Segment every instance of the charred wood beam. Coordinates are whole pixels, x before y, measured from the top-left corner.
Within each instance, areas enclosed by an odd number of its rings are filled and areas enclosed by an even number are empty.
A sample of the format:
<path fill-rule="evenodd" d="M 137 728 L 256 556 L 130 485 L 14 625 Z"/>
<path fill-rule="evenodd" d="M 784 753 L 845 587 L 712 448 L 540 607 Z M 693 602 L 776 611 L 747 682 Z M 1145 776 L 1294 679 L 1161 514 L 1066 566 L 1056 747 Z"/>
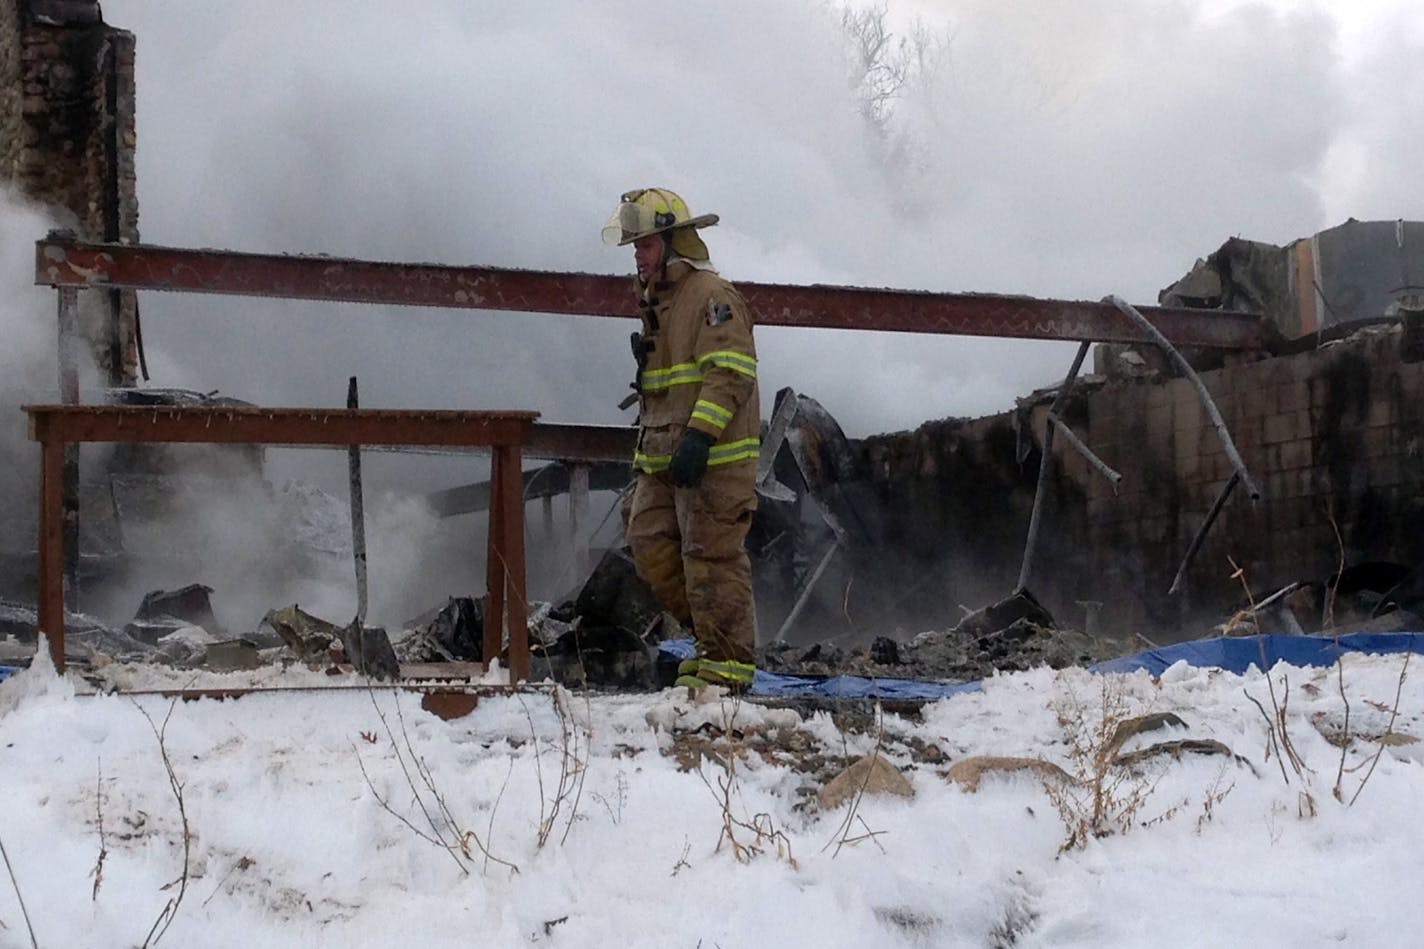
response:
<path fill-rule="evenodd" d="M 1116 296 L 1108 296 L 1106 300 L 1134 321 L 1169 357 L 1182 373 L 1195 387 L 1237 476 L 1247 491 L 1252 501 L 1260 500 L 1261 490 L 1251 477 L 1237 449 L 1223 418 L 1209 392 L 1199 376 L 1168 338 L 1163 335 L 1146 317 L 1140 310 Z"/>
<path fill-rule="evenodd" d="M 633 318 L 638 315 L 628 276 L 363 261 L 319 256 L 254 254 L 141 245 L 91 244 L 53 235 L 36 244 L 36 283 L 58 287 L 140 289 L 369 303 Z M 1152 338 L 1110 304 L 1104 302 L 1043 300 L 1022 296 L 964 293 L 960 294 L 857 287 L 783 285 L 739 282 L 739 287 L 761 325 L 1088 341 L 1145 342 Z M 1179 346 L 1251 350 L 1261 345 L 1261 321 L 1256 315 L 1148 306 L 1141 311 L 1154 329 Z"/>

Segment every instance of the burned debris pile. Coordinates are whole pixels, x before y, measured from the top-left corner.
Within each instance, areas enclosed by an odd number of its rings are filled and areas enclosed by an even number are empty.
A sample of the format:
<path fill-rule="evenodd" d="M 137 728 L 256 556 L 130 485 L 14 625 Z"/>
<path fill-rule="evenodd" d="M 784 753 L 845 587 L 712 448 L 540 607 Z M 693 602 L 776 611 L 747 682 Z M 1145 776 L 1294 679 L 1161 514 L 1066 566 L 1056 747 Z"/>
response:
<path fill-rule="evenodd" d="M 826 642 L 798 648 L 779 643 L 763 650 L 762 666 L 770 671 L 799 675 L 826 675 L 849 674 L 871 677 L 970 681 L 991 675 L 995 671 L 1017 671 L 1045 665 L 1055 668 L 1087 664 L 1123 653 L 1124 643 L 1092 637 L 1076 630 L 1063 627 L 1025 590 L 970 614 L 952 629 L 924 631 L 904 641 L 878 636 L 867 648 L 851 650 Z"/>

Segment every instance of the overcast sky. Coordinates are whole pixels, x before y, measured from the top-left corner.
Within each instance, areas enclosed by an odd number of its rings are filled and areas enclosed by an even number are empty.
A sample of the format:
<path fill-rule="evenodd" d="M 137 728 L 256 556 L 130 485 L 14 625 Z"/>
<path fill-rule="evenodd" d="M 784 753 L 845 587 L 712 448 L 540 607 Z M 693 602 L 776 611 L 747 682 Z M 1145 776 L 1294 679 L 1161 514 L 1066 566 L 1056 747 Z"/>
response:
<path fill-rule="evenodd" d="M 139 184 L 142 238 L 151 243 L 559 270 L 631 273 L 631 251 L 602 246 L 598 232 L 623 189 L 660 184 L 682 192 L 695 213 L 719 212 L 723 225 L 704 234 L 727 277 L 794 283 L 822 282 L 1092 299 L 1114 292 L 1143 304 L 1231 235 L 1282 243 L 1348 219 L 1424 218 L 1416 161 L 1424 149 L 1421 17 L 1405 2 L 1300 3 L 1167 0 L 896 2 L 890 23 L 903 34 L 920 17 L 931 53 L 878 136 L 860 116 L 837 6 L 801 0 L 720 0 L 716 4 L 387 2 L 169 4 L 150 0 L 106 0 L 105 19 L 137 34 Z M 557 420 L 615 423 L 631 372 L 626 322 L 603 320 L 146 295 L 141 306 L 154 384 L 189 386 L 271 404 L 342 404 L 348 375 L 359 374 L 366 405 L 536 409 Z M 763 401 L 785 384 L 819 398 L 853 435 L 913 427 L 924 419 L 1005 410 L 1016 396 L 1062 377 L 1071 345 L 767 328 L 759 333 Z"/>

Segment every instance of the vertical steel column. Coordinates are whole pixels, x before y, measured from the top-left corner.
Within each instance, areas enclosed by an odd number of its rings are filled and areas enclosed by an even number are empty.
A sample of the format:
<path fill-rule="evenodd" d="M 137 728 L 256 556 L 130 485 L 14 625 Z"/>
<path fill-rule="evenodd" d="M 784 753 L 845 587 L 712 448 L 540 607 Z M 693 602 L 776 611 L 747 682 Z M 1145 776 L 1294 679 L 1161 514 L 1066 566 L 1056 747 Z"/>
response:
<path fill-rule="evenodd" d="M 1021 570 L 1015 592 L 1025 591 L 1030 577 L 1037 541 L 1048 478 L 1053 464 L 1053 448 L 1055 428 L 1054 419 L 1062 416 L 1068 396 L 1092 343 L 1086 340 L 1081 343 L 1071 367 L 1048 412 L 1042 446 L 1039 472 Z"/>
<path fill-rule="evenodd" d="M 569 468 L 569 514 L 573 561 L 576 578 L 580 581 L 588 575 L 590 569 L 589 540 L 587 528 L 589 511 L 590 467 L 586 464 L 571 464 Z"/>
<path fill-rule="evenodd" d="M 501 563 L 506 585 L 505 620 L 509 634 L 509 662 L 511 683 L 528 680 L 530 672 L 526 576 L 525 571 L 525 538 L 523 484 L 520 444 L 500 445 L 494 448 L 501 472 L 498 490 L 503 557 Z"/>
<path fill-rule="evenodd" d="M 348 449 L 348 467 L 350 498 L 350 513 L 353 542 L 353 553 L 357 598 L 357 620 L 364 625 L 368 607 L 368 590 L 367 553 L 365 533 L 363 484 L 362 478 L 361 449 L 359 445 L 351 445 Z M 349 378 L 347 408 L 353 410 L 359 407 L 358 383 L 356 375 Z"/>
<path fill-rule="evenodd" d="M 65 546 L 63 481 L 67 445 L 61 441 L 43 440 L 41 447 L 41 482 L 38 541 L 38 628 L 48 636 L 51 657 L 57 670 L 62 672 L 65 667 L 65 605 L 64 588 Z"/>
<path fill-rule="evenodd" d="M 500 450 L 494 448 L 491 458 L 490 483 L 490 500 L 488 512 L 487 569 L 487 589 L 483 622 L 482 660 L 487 668 L 500 656 L 503 648 L 505 590 L 504 505 L 503 485 L 506 475 Z"/>
<path fill-rule="evenodd" d="M 65 404 L 77 404 L 79 400 L 79 348 L 81 341 L 78 324 L 78 289 L 71 287 L 60 287 L 59 292 L 58 321 L 58 378 L 61 402 Z M 64 446 L 62 472 L 63 515 L 62 528 L 64 536 L 63 570 L 68 594 L 71 598 L 78 596 L 79 543 L 79 443 L 71 443 Z"/>

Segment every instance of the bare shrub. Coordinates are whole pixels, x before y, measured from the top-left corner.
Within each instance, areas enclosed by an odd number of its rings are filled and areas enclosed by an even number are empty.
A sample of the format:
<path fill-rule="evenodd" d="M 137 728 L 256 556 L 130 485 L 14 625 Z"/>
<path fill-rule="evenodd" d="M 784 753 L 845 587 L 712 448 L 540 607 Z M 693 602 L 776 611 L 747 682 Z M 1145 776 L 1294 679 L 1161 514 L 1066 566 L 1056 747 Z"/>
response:
<path fill-rule="evenodd" d="M 543 769 L 543 755 L 531 713 L 522 696 L 519 700 L 529 724 L 539 796 L 540 811 L 537 829 L 537 844 L 540 849 L 546 845 L 565 806 L 570 809 L 560 843 L 564 841 L 578 815 L 578 808 L 588 764 L 590 735 L 586 729 L 580 727 L 574 719 L 569 690 L 557 685 L 553 689 L 552 702 L 561 727 L 557 750 L 559 770 L 551 789 L 546 791 Z"/>
<path fill-rule="evenodd" d="M 734 799 L 740 798 L 737 766 L 740 758 L 747 754 L 746 739 L 734 725 L 741 706 L 740 698 L 732 697 L 731 712 L 727 714 L 727 699 L 723 699 L 723 720 L 728 724 L 725 733 L 725 753 L 704 755 L 698 763 L 697 773 L 717 802 L 721 817 L 721 827 L 715 851 L 719 851 L 725 841 L 737 862 L 747 863 L 757 856 L 771 852 L 794 868 L 798 866 L 793 854 L 789 837 L 776 827 L 770 814 L 764 812 L 746 816 L 744 807 L 740 817 Z M 723 773 L 709 778 L 705 764 L 707 758 L 712 759 Z"/>
<path fill-rule="evenodd" d="M 379 806 L 417 836 L 446 852 L 464 874 L 468 874 L 476 852 L 482 855 L 485 869 L 491 861 L 508 868 L 513 875 L 519 872 L 518 865 L 495 856 L 489 849 L 486 840 L 472 830 L 466 830 L 448 805 L 447 799 L 437 785 L 427 764 L 414 750 L 398 701 L 394 703 L 401 741 L 399 741 L 387 715 L 381 708 L 373 688 L 369 693 L 372 704 L 384 728 L 413 799 L 418 807 L 428 829 L 423 829 L 404 814 L 396 810 L 376 788 L 354 743 L 352 747 L 365 782 Z M 490 820 L 491 826 L 503 792 L 494 802 Z"/>
<path fill-rule="evenodd" d="M 1041 785 L 1068 832 L 1059 852 L 1085 846 L 1089 840 L 1129 831 L 1155 788 L 1155 782 L 1116 763 L 1117 753 L 1131 733 L 1125 700 L 1112 676 L 1101 676 L 1099 702 L 1094 714 L 1074 697 L 1059 702 L 1056 708 L 1059 724 L 1063 728 L 1068 751 L 1070 781 L 1044 780 Z"/>

